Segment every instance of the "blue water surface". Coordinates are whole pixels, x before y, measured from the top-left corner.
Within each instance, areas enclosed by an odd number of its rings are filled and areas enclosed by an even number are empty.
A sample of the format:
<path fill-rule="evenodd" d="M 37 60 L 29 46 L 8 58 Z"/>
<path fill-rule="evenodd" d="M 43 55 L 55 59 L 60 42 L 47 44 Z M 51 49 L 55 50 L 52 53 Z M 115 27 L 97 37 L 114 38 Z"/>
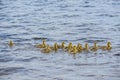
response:
<path fill-rule="evenodd" d="M 120 0 L 0 0 L 0 80 L 91 80 L 120 80 Z M 42 42 L 42 39 L 46 39 L 47 43 L 51 45 L 55 42 L 61 43 L 62 41 L 66 41 L 66 46 L 70 41 L 74 44 L 80 43 L 83 45 L 87 42 L 91 47 L 96 40 L 98 45 L 106 45 L 106 41 L 111 41 L 113 49 L 110 51 L 106 51 L 98 50 L 97 52 L 81 53 L 77 54 L 74 56 L 68 53 L 61 50 L 56 53 L 52 52 L 49 54 L 45 54 L 41 53 L 40 49 L 35 48 L 34 45 Z M 8 41 L 12 40 L 15 42 L 15 46 L 11 48 L 8 45 Z"/>

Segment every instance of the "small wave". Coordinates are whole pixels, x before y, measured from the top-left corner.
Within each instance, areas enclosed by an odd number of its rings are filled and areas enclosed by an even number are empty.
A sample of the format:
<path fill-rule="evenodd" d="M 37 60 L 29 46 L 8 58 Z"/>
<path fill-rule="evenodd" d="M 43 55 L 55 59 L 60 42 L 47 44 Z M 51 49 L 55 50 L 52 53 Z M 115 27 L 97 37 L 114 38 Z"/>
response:
<path fill-rule="evenodd" d="M 23 67 L 8 67 L 6 68 L 0 68 L 0 76 L 5 75 L 7 75 L 19 72 L 24 71 L 26 69 Z"/>
<path fill-rule="evenodd" d="M 114 15 L 110 14 L 99 14 L 101 15 L 97 15 L 95 16 L 106 17 L 118 17 L 120 15 L 116 15 L 112 14 Z"/>
<path fill-rule="evenodd" d="M 113 62 L 107 62 L 105 63 L 91 63 L 85 64 L 87 63 L 82 64 L 81 62 L 81 64 L 77 63 L 78 64 L 74 64 L 72 65 L 79 66 L 98 66 L 96 65 L 100 66 L 98 65 L 104 65 L 112 63 Z"/>
<path fill-rule="evenodd" d="M 13 60 L 13 58 L 7 57 L 3 57 L 5 58 L 0 58 L 0 62 L 8 62 Z"/>
<path fill-rule="evenodd" d="M 15 60 L 17 61 L 28 62 L 29 62 L 33 60 L 39 58 L 37 57 L 33 57 L 29 58 L 23 59 L 22 58 Z"/>

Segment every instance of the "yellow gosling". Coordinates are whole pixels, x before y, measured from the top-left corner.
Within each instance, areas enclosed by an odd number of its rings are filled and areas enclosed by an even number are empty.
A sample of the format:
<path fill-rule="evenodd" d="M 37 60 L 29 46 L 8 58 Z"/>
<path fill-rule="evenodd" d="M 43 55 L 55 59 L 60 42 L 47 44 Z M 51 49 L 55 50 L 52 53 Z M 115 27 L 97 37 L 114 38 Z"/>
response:
<path fill-rule="evenodd" d="M 82 49 L 85 51 L 89 51 L 89 47 L 88 43 L 85 43 L 85 48 Z"/>
<path fill-rule="evenodd" d="M 76 46 L 73 46 L 73 50 L 69 51 L 71 52 L 69 53 L 76 54 L 78 51 Z"/>
<path fill-rule="evenodd" d="M 46 46 L 46 42 L 47 41 L 43 40 L 42 44 L 37 44 L 36 47 L 39 48 L 45 48 Z"/>
<path fill-rule="evenodd" d="M 10 40 L 8 44 L 10 47 L 11 47 L 15 45 L 13 41 Z"/>
<path fill-rule="evenodd" d="M 64 49 L 65 45 L 65 42 L 62 42 L 61 45 L 58 45 L 58 48 L 60 48 Z"/>
<path fill-rule="evenodd" d="M 98 47 L 96 42 L 94 42 L 94 46 L 90 47 L 91 51 L 97 51 L 98 49 Z"/>
<path fill-rule="evenodd" d="M 51 51 L 51 49 L 49 45 L 47 45 L 43 50 L 42 48 L 41 52 L 46 53 L 50 53 Z"/>
<path fill-rule="evenodd" d="M 78 42 L 77 47 L 78 52 L 82 52 L 83 49 L 81 44 L 79 43 Z"/>
<path fill-rule="evenodd" d="M 105 50 L 111 50 L 112 49 L 111 42 L 107 42 L 107 45 L 105 46 L 99 46 L 100 49 Z"/>
<path fill-rule="evenodd" d="M 58 51 L 58 44 L 56 43 L 55 42 L 53 47 L 50 48 L 56 52 Z"/>
<path fill-rule="evenodd" d="M 67 49 L 68 52 L 70 52 L 73 46 L 71 41 L 69 44 L 67 44 L 69 45 L 64 48 Z"/>
<path fill-rule="evenodd" d="M 112 49 L 111 42 L 108 42 L 107 45 L 107 50 L 111 50 Z"/>

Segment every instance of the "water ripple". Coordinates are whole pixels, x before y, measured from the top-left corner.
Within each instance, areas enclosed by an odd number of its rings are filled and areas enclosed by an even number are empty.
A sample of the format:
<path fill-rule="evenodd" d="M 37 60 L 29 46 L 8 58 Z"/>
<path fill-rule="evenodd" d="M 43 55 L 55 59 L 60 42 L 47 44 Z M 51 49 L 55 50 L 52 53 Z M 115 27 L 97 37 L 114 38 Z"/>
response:
<path fill-rule="evenodd" d="M 7 67 L 5 68 L 0 68 L 0 76 L 5 75 L 7 75 L 15 73 L 24 71 L 26 69 L 23 67 Z"/>

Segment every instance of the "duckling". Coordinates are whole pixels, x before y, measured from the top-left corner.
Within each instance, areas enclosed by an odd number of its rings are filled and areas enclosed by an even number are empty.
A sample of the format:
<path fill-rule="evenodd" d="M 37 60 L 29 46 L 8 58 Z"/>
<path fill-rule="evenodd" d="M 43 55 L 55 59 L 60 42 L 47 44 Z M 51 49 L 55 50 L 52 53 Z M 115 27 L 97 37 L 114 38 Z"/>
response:
<path fill-rule="evenodd" d="M 68 52 L 70 52 L 73 46 L 72 47 L 72 42 L 71 42 L 68 44 L 69 45 L 64 48 L 67 49 Z"/>
<path fill-rule="evenodd" d="M 71 52 L 69 53 L 76 54 L 78 51 L 76 46 L 73 46 L 73 50 L 69 51 Z"/>
<path fill-rule="evenodd" d="M 111 50 L 112 49 L 111 42 L 108 42 L 107 45 L 107 50 Z"/>
<path fill-rule="evenodd" d="M 107 42 L 107 45 L 105 46 L 99 46 L 100 49 L 105 50 L 111 50 L 112 49 L 111 44 L 111 42 Z"/>
<path fill-rule="evenodd" d="M 78 52 L 82 52 L 83 49 L 81 45 L 80 44 L 79 42 L 77 45 L 77 48 Z"/>
<path fill-rule="evenodd" d="M 10 40 L 8 44 L 10 47 L 11 47 L 15 45 L 13 41 Z"/>
<path fill-rule="evenodd" d="M 90 47 L 91 51 L 97 51 L 98 49 L 98 47 L 96 42 L 94 42 L 94 46 Z"/>
<path fill-rule="evenodd" d="M 55 42 L 53 47 L 50 48 L 53 49 L 55 52 L 58 51 L 58 44 L 56 43 Z"/>
<path fill-rule="evenodd" d="M 45 48 L 46 46 L 46 42 L 47 41 L 43 40 L 42 44 L 37 44 L 36 47 L 39 48 Z"/>
<path fill-rule="evenodd" d="M 89 51 L 89 47 L 88 43 L 85 43 L 85 48 L 82 49 L 85 51 Z"/>
<path fill-rule="evenodd" d="M 47 45 L 43 50 L 42 48 L 41 52 L 46 53 L 50 53 L 51 51 L 51 49 L 49 45 Z"/>
<path fill-rule="evenodd" d="M 58 48 L 60 48 L 64 49 L 65 45 L 65 42 L 62 42 L 61 45 L 58 45 Z"/>

